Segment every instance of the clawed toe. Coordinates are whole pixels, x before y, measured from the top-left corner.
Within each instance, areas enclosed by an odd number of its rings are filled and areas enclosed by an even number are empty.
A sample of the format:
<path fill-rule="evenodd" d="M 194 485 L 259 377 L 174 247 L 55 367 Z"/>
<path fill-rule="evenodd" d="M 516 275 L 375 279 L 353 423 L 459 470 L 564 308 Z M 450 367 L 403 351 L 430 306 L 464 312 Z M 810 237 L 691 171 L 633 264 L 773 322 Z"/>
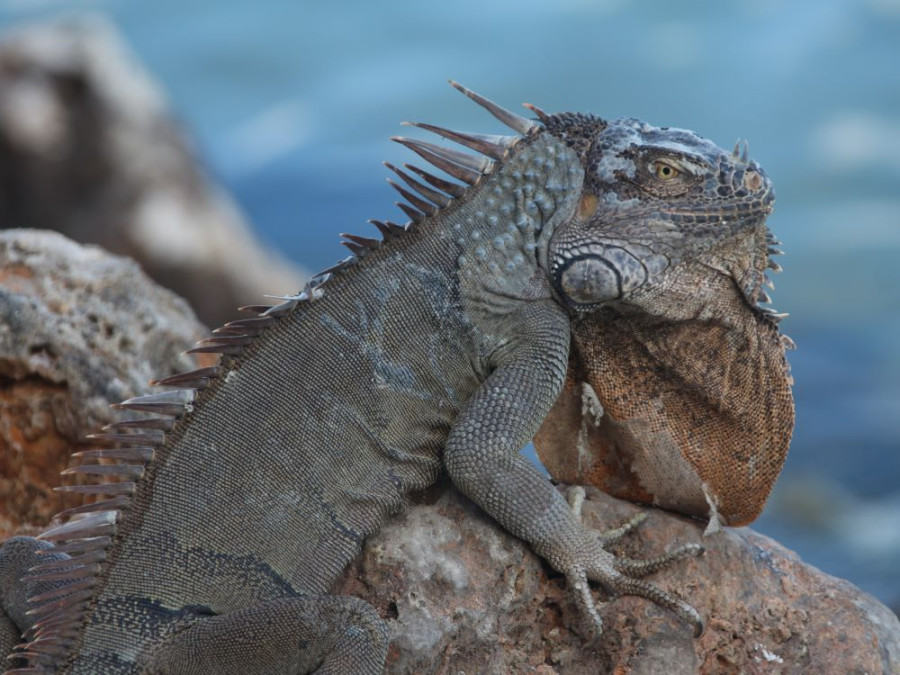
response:
<path fill-rule="evenodd" d="M 622 577 L 610 586 L 615 592 L 625 595 L 634 595 L 643 597 L 672 612 L 684 621 L 693 626 L 694 637 L 699 637 L 704 629 L 704 624 L 699 614 L 692 606 L 681 600 L 672 596 L 656 586 L 648 582 L 630 577 Z"/>
<path fill-rule="evenodd" d="M 639 512 L 617 527 L 598 533 L 597 537 L 601 545 L 605 546 L 617 542 L 642 524 L 646 519 L 648 515 L 644 512 Z"/>
<path fill-rule="evenodd" d="M 682 559 L 701 555 L 705 550 L 700 544 L 685 544 L 661 556 L 645 559 L 614 558 L 613 566 L 621 575 L 605 583 L 612 591 L 621 595 L 635 595 L 643 597 L 672 612 L 694 628 L 694 637 L 699 637 L 703 630 L 703 622 L 698 612 L 689 604 L 667 593 L 653 584 L 636 578 L 661 570 Z"/>
<path fill-rule="evenodd" d="M 587 577 L 583 571 L 574 573 L 570 573 L 567 578 L 568 585 L 574 594 L 574 599 L 580 614 L 588 619 L 593 637 L 599 637 L 602 633 L 602 620 L 596 606 Z"/>
<path fill-rule="evenodd" d="M 642 577 L 665 568 L 677 561 L 689 557 L 695 557 L 700 555 L 705 551 L 704 547 L 698 544 L 686 544 L 661 556 L 645 559 L 616 558 L 614 564 L 617 570 L 631 577 Z"/>
<path fill-rule="evenodd" d="M 599 543 L 604 546 L 608 544 L 616 542 L 637 528 L 646 520 L 647 514 L 644 512 L 638 512 L 622 524 L 614 528 L 598 533 L 597 535 Z M 576 519 L 581 520 L 583 505 L 586 500 L 586 492 L 582 486 L 576 485 L 572 485 L 566 491 L 566 499 L 572 513 Z"/>
<path fill-rule="evenodd" d="M 580 520 L 582 515 L 582 510 L 583 504 L 586 498 L 586 493 L 583 487 L 578 485 L 574 485 L 569 487 L 566 491 L 566 498 L 571 511 L 575 518 Z"/>

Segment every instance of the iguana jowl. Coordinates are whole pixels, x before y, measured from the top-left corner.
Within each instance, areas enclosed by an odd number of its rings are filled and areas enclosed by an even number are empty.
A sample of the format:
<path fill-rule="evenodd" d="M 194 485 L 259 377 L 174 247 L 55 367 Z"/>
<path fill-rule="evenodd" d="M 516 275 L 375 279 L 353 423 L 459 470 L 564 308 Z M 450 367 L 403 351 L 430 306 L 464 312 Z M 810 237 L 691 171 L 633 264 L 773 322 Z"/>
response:
<path fill-rule="evenodd" d="M 222 353 L 222 364 L 158 381 L 179 389 L 125 401 L 120 407 L 158 416 L 115 424 L 94 438 L 105 447 L 79 453 L 82 463 L 65 473 L 117 477 L 118 482 L 64 488 L 99 497 L 99 501 L 61 514 L 65 522 L 36 538 L 9 539 L 0 553 L 4 616 L 0 616 L 0 645 L 11 648 L 24 630 L 26 644 L 16 650 L 18 672 L 119 673 L 381 672 L 388 644 L 386 623 L 365 602 L 328 591 L 368 535 L 404 506 L 407 493 L 431 485 L 444 470 L 459 489 L 567 577 L 581 610 L 601 629 L 588 582 L 600 582 L 614 592 L 641 595 L 675 612 L 700 631 L 701 619 L 690 606 L 636 577 L 700 550 L 686 545 L 654 561 L 619 560 L 602 548 L 607 538 L 582 526 L 576 511 L 518 451 L 533 437 L 565 386 L 573 336 L 582 369 L 586 346 L 578 331 L 597 315 L 612 323 L 635 313 L 666 315 L 659 302 L 682 266 L 701 259 L 738 290 L 743 307 L 781 349 L 774 323 L 758 310 L 759 260 L 767 260 L 765 222 L 773 200 L 770 182 L 757 164 L 686 131 L 656 128 L 634 120 L 605 121 L 589 115 L 548 115 L 534 108 L 540 123 L 521 118 L 454 84 L 517 132 L 515 137 L 482 136 L 418 125 L 482 153 L 479 157 L 416 140 L 396 139 L 457 180 L 451 182 L 417 168 L 397 169 L 409 225 L 375 222 L 384 240 L 344 235 L 354 256 L 318 275 L 303 292 L 274 307 L 254 307 L 259 316 L 227 324 L 195 350 Z M 738 270 L 735 246 L 752 250 L 755 263 Z"/>

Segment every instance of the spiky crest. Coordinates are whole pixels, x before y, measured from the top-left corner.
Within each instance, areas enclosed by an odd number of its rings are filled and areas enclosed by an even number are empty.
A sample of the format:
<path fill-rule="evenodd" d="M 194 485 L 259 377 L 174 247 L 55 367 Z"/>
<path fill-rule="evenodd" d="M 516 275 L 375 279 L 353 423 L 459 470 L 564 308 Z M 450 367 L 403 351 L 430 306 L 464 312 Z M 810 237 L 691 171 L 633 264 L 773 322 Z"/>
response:
<path fill-rule="evenodd" d="M 71 456 L 79 463 L 61 473 L 97 479 L 102 483 L 58 486 L 55 490 L 94 497 L 96 501 L 62 511 L 53 518 L 56 524 L 37 536 L 55 545 L 38 554 L 66 552 L 72 559 L 39 564 L 31 568 L 23 581 L 66 583 L 28 599 L 34 607 L 28 612 L 36 620 L 10 658 L 27 664 L 8 673 L 53 673 L 69 661 L 83 632 L 84 615 L 101 582 L 101 574 L 120 521 L 128 513 L 134 493 L 158 455 L 166 449 L 166 438 L 201 402 L 210 389 L 238 364 L 246 347 L 303 303 L 317 301 L 324 293 L 323 285 L 355 264 L 370 251 L 393 242 L 423 220 L 457 203 L 526 138 L 534 135 L 542 126 L 505 109 L 451 80 L 451 85 L 517 132 L 519 136 L 493 136 L 453 131 L 428 124 L 413 124 L 483 154 L 479 157 L 422 141 L 399 137 L 392 138 L 465 185 L 447 180 L 408 163 L 403 167 L 423 180 L 427 186 L 391 164 L 387 165 L 414 193 L 391 181 L 392 185 L 409 203 L 397 203 L 411 220 L 404 226 L 388 221 L 369 221 L 381 232 L 382 240 L 347 234 L 341 235 L 353 255 L 312 277 L 300 294 L 276 297 L 278 305 L 246 305 L 238 310 L 258 315 L 254 318 L 232 321 L 219 328 L 186 353 L 219 353 L 222 359 L 220 365 L 197 369 L 150 381 L 151 385 L 177 389 L 128 399 L 112 407 L 157 416 L 113 423 L 87 438 L 102 447 L 77 451 Z"/>

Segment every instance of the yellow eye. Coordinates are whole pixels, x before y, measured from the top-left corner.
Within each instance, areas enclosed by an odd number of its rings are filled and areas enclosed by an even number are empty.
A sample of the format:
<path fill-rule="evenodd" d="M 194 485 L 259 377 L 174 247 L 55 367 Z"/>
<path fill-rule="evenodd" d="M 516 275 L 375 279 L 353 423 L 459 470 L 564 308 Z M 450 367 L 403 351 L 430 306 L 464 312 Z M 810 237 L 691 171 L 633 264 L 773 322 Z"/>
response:
<path fill-rule="evenodd" d="M 673 179 L 680 175 L 680 171 L 671 165 L 661 161 L 656 161 L 653 166 L 654 173 L 657 178 L 664 181 L 672 180 Z"/>

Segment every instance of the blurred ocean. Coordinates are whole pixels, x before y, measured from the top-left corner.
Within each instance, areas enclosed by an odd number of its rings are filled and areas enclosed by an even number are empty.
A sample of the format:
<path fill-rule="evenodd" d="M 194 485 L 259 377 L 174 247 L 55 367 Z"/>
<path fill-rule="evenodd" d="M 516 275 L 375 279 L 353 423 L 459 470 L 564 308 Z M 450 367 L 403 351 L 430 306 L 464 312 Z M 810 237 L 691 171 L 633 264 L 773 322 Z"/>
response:
<path fill-rule="evenodd" d="M 380 161 L 409 161 L 409 154 L 387 140 L 403 119 L 428 121 L 468 130 L 500 131 L 484 113 L 446 85 L 449 76 L 511 108 L 526 99 L 548 110 L 590 111 L 606 117 L 637 116 L 657 124 L 692 128 L 728 148 L 738 137 L 750 139 L 751 153 L 775 180 L 779 202 L 770 223 L 788 253 L 774 295 L 778 309 L 792 313 L 783 325 L 799 346 L 790 356 L 796 381 L 797 429 L 787 464 L 765 515 L 754 525 L 830 573 L 844 577 L 900 609 L 900 66 L 900 0 L 741 0 L 727 3 L 614 0 L 503 1 L 438 3 L 348 0 L 332 3 L 289 0 L 194 0 L 189 3 L 171 0 L 0 0 L 0 27 L 88 8 L 113 20 L 147 68 L 161 81 L 211 172 L 230 189 L 265 238 L 311 270 L 323 268 L 346 254 L 336 241 L 340 230 L 368 234 L 367 218 L 400 217 Z"/>

